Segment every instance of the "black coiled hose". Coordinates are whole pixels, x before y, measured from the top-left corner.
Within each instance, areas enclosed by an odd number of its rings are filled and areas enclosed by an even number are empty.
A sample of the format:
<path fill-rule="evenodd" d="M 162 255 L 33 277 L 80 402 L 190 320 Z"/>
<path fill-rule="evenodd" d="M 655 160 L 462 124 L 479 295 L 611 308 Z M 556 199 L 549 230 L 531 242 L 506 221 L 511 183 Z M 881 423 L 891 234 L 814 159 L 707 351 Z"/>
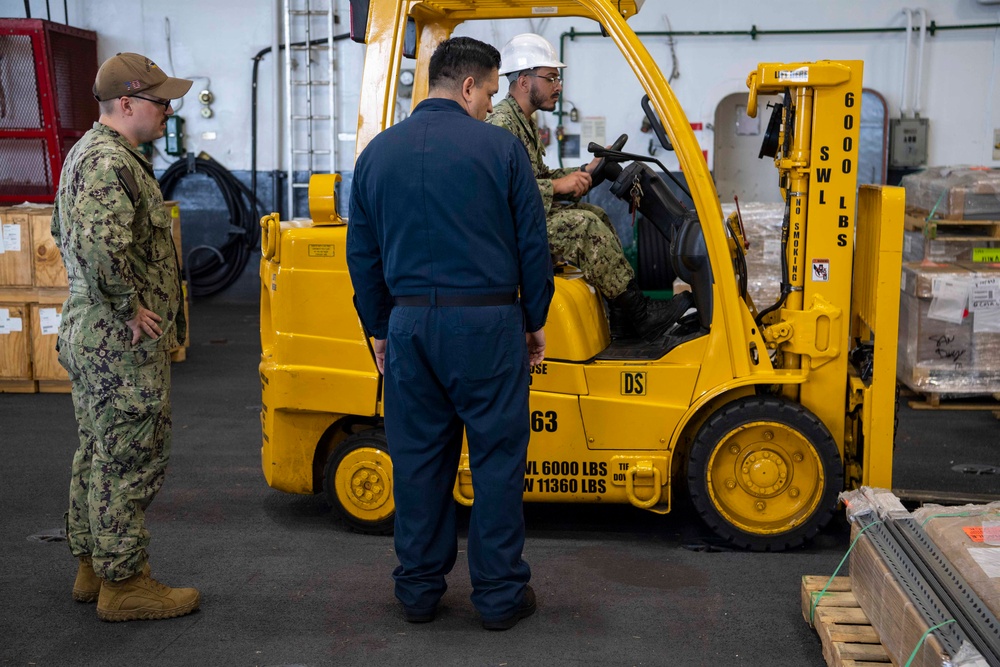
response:
<path fill-rule="evenodd" d="M 201 173 L 211 178 L 222 193 L 229 215 L 229 234 L 227 240 L 219 247 L 203 245 L 195 247 L 189 251 L 184 263 L 190 296 L 207 296 L 226 289 L 238 279 L 259 243 L 259 221 L 263 213 L 259 202 L 255 202 L 249 189 L 234 177 L 232 173 L 210 157 L 203 154 L 196 157 L 189 155 L 178 160 L 167 169 L 158 181 L 165 199 L 169 199 L 174 188 L 183 176 L 193 173 Z M 191 260 L 197 255 L 208 255 L 200 258 L 196 267 Z"/>

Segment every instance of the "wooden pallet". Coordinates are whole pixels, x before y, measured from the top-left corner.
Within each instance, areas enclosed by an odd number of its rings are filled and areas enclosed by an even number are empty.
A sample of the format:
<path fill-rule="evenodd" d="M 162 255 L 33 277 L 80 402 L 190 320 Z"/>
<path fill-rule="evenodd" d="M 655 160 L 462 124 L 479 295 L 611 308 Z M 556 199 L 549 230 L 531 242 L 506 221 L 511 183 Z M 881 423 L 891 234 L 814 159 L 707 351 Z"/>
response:
<path fill-rule="evenodd" d="M 882 644 L 878 635 L 853 594 L 849 577 L 831 577 L 806 575 L 802 577 L 801 595 L 802 613 L 806 622 L 816 629 L 822 643 L 824 659 L 829 667 L 884 667 L 891 664 L 888 652 Z"/>
<path fill-rule="evenodd" d="M 907 209 L 904 219 L 904 229 L 922 232 L 927 238 L 940 240 L 987 241 L 994 241 L 1000 239 L 1000 220 L 977 220 L 945 218 L 940 216 L 930 217 L 929 212 L 918 209 Z"/>
<path fill-rule="evenodd" d="M 908 398 L 907 403 L 910 408 L 917 410 L 945 410 L 968 411 L 991 411 L 996 418 L 1000 419 L 1000 393 L 989 395 L 982 395 L 956 396 L 954 394 L 929 392 L 919 392 L 908 389 L 905 392 L 901 390 L 901 395 Z"/>

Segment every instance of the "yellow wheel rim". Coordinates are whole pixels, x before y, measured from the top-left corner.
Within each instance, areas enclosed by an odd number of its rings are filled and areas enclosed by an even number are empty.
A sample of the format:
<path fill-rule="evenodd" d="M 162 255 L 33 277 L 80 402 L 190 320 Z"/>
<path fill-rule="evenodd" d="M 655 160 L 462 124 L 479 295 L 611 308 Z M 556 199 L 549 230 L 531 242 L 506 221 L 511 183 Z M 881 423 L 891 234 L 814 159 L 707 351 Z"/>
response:
<path fill-rule="evenodd" d="M 823 495 L 825 480 L 822 462 L 817 451 L 799 431 L 784 424 L 766 421 L 756 421 L 736 428 L 721 439 L 709 459 L 707 474 L 708 491 L 714 507 L 729 523 L 748 533 L 766 535 L 788 532 L 805 523 L 815 512 Z"/>
<path fill-rule="evenodd" d="M 335 474 L 335 486 L 338 500 L 344 509 L 351 515 L 359 520 L 373 523 L 390 517 L 394 512 L 394 503 L 392 495 L 392 466 L 390 458 L 386 453 L 372 447 L 361 447 L 351 451 L 340 461 Z"/>

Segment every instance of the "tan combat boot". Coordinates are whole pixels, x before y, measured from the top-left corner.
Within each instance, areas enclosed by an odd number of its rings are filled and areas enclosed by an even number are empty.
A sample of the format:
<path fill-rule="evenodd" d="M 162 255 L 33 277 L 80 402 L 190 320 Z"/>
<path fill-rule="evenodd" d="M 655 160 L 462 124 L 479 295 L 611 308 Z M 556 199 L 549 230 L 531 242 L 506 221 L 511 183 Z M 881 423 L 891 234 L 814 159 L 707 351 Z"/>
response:
<path fill-rule="evenodd" d="M 78 570 L 73 587 L 72 595 L 74 600 L 81 602 L 93 602 L 97 601 L 101 588 L 102 580 L 95 574 L 92 564 L 91 556 L 80 556 Z"/>
<path fill-rule="evenodd" d="M 172 588 L 160 583 L 149 576 L 148 568 L 144 568 L 143 572 L 118 582 L 104 581 L 100 591 L 97 607 L 98 618 L 105 621 L 151 620 L 172 618 L 185 615 L 198 609 L 200 597 L 197 588 Z"/>

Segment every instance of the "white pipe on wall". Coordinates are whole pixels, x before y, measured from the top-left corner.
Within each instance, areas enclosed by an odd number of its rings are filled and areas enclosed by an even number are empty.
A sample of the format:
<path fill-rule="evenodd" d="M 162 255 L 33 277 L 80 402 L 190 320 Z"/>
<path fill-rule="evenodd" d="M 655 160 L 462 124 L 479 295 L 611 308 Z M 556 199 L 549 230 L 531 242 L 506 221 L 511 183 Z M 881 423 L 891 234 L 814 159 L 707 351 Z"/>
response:
<path fill-rule="evenodd" d="M 917 69 L 916 80 L 914 86 L 914 92 L 913 109 L 915 118 L 920 116 L 921 101 L 922 75 L 923 60 L 927 27 L 927 11 L 923 8 L 919 8 L 915 10 L 920 15 L 920 27 L 917 58 Z"/>
<path fill-rule="evenodd" d="M 905 42 L 902 81 L 902 89 L 900 103 L 900 114 L 901 118 L 905 118 L 908 110 L 909 96 L 908 86 L 910 75 L 910 46 L 913 23 L 912 10 L 909 8 L 904 8 L 900 11 L 906 15 L 906 31 L 904 36 Z"/>
<path fill-rule="evenodd" d="M 282 166 L 281 153 L 281 114 L 282 110 L 281 79 L 281 55 L 280 44 L 282 24 L 282 0 L 274 0 L 274 28 L 272 32 L 272 124 L 273 158 L 272 170 L 280 171 Z M 273 195 L 278 199 L 277 182 L 275 182 L 275 191 Z"/>

